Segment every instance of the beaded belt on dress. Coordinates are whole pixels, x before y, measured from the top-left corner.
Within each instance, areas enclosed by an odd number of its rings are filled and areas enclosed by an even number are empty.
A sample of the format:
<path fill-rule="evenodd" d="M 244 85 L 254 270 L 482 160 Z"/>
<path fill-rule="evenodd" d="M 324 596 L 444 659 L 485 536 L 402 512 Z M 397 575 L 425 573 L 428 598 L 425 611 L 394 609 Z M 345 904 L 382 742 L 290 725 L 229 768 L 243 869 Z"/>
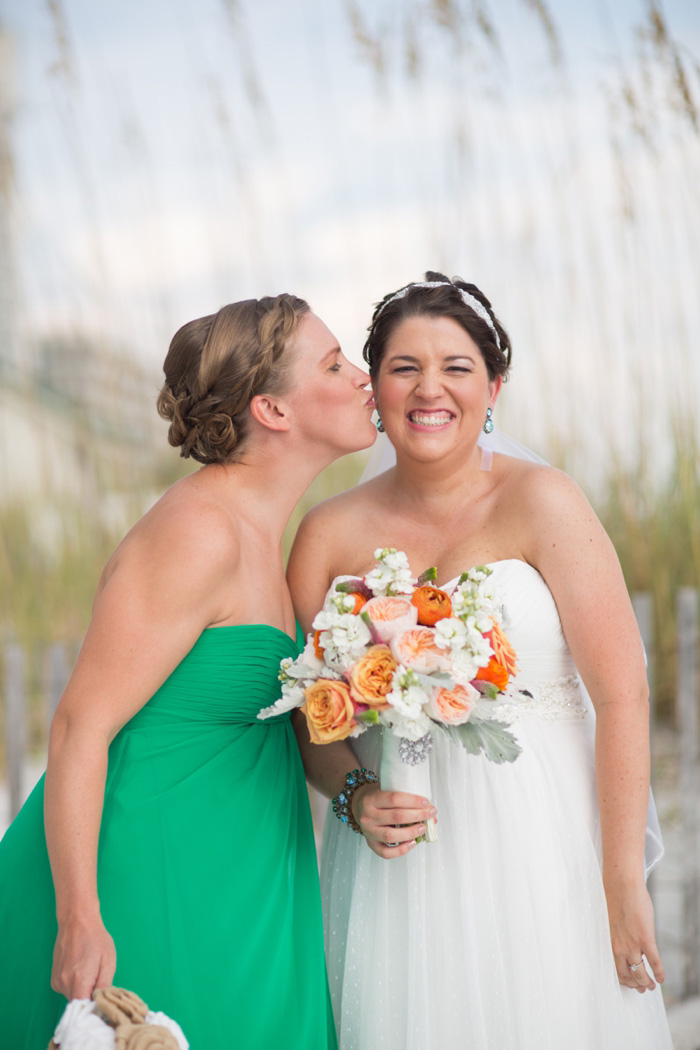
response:
<path fill-rule="evenodd" d="M 487 717 L 491 720 L 499 720 L 510 723 L 526 716 L 535 716 L 550 722 L 569 719 L 585 719 L 588 710 L 582 694 L 578 677 L 573 674 L 543 681 L 529 688 L 516 689 L 502 700 L 496 702 Z"/>

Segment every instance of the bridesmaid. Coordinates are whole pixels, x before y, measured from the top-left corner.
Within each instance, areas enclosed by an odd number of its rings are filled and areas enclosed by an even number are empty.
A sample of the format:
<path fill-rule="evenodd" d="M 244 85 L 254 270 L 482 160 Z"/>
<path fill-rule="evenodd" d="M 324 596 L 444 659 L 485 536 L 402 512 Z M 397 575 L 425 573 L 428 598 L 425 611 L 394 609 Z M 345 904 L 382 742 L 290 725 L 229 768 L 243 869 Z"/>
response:
<path fill-rule="evenodd" d="M 373 443 L 368 376 L 347 361 L 330 331 L 301 298 L 285 294 L 232 304 L 183 326 L 172 339 L 157 409 L 170 422 L 169 442 L 203 466 L 173 485 L 125 537 L 104 567 L 95 596 L 92 621 L 52 724 L 47 771 L 0 844 L 0 1044 L 14 1050 L 35 1050 L 47 1043 L 67 999 L 89 997 L 95 988 L 116 982 L 179 1021 L 193 1050 L 266 1049 L 277 1044 L 300 1050 L 335 1048 L 324 961 L 314 846 L 303 774 L 288 716 L 260 722 L 256 712 L 277 698 L 279 659 L 297 654 L 299 638 L 282 567 L 281 535 L 291 512 L 309 482 L 333 459 Z"/>

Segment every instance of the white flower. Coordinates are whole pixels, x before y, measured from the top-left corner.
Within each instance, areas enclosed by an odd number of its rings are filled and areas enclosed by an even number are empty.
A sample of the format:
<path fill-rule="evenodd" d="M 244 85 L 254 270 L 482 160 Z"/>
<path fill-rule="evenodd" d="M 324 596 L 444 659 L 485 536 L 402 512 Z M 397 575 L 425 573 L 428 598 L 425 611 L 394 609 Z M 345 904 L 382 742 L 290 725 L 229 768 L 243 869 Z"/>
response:
<path fill-rule="evenodd" d="M 450 671 L 451 675 L 457 684 L 465 686 L 469 684 L 475 677 L 479 667 L 487 665 L 484 663 L 477 662 L 469 651 L 465 649 L 451 654 Z"/>
<path fill-rule="evenodd" d="M 329 666 L 341 672 L 350 668 L 363 653 L 371 640 L 370 630 L 360 617 L 348 613 L 342 614 L 321 611 L 313 621 L 314 628 L 320 631 L 319 643 L 324 650 L 324 666 Z"/>
<path fill-rule="evenodd" d="M 443 649 L 449 649 L 453 651 L 461 650 L 464 646 L 468 637 L 468 631 L 466 625 L 459 619 L 454 617 L 440 619 L 435 625 L 434 630 L 434 640 L 437 647 Z"/>
<path fill-rule="evenodd" d="M 365 582 L 375 596 L 411 594 L 413 590 L 413 581 L 406 554 L 393 548 L 379 548 L 373 553 L 379 564 L 365 576 Z"/>
<path fill-rule="evenodd" d="M 349 612 L 354 608 L 355 601 L 353 596 L 347 593 L 335 591 L 330 593 L 328 597 L 327 603 L 324 603 L 324 608 L 328 611 L 332 609 L 341 614 Z"/>
<path fill-rule="evenodd" d="M 53 1040 L 60 1045 L 61 1050 L 114 1050 L 116 1045 L 114 1029 L 104 1023 L 94 1012 L 94 1001 L 87 999 L 76 999 L 69 1002 L 55 1031 Z"/>
<path fill-rule="evenodd" d="M 493 654 L 493 650 L 489 640 L 481 632 L 477 627 L 468 625 L 468 637 L 466 649 L 476 664 L 480 667 L 486 666 L 489 660 Z"/>
<path fill-rule="evenodd" d="M 429 701 L 429 694 L 421 685 L 415 673 L 400 664 L 392 678 L 392 688 L 385 698 L 397 714 L 403 718 L 415 720 L 419 718 L 422 712 L 423 705 Z M 385 711 L 389 718 L 393 719 L 393 715 Z"/>
<path fill-rule="evenodd" d="M 390 728 L 394 734 L 412 741 L 416 741 L 422 738 L 431 728 L 431 720 L 421 711 L 416 718 L 409 718 L 398 713 L 393 708 L 386 708 L 382 713 L 381 721 Z"/>
<path fill-rule="evenodd" d="M 180 1050 L 189 1050 L 189 1044 L 178 1024 L 170 1018 L 161 1012 L 156 1012 L 150 1011 L 146 1014 L 145 1021 L 148 1024 L 159 1025 L 165 1028 L 174 1036 Z"/>

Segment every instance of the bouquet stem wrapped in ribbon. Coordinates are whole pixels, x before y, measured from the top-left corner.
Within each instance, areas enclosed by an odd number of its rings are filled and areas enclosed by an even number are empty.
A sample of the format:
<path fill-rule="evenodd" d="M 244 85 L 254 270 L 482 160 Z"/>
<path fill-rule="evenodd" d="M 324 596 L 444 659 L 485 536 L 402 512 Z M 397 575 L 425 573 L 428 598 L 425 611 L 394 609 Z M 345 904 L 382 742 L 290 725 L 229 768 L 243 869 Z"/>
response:
<path fill-rule="evenodd" d="M 258 715 L 264 719 L 298 707 L 304 710 L 312 742 L 322 744 L 360 735 L 372 724 L 384 727 L 380 777 L 382 789 L 405 791 L 431 798 L 429 757 L 435 732 L 444 732 L 470 752 L 497 762 L 513 761 L 521 751 L 507 725 L 497 720 L 498 695 L 504 693 L 516 668 L 515 655 L 503 631 L 503 612 L 489 583 L 490 569 L 482 565 L 461 574 L 449 592 L 435 586 L 436 571 L 432 568 L 413 579 L 406 554 L 391 547 L 375 550 L 376 566 L 364 578 L 342 577 L 333 582 L 300 657 L 280 663 L 281 699 Z M 433 842 L 437 836 L 432 821 L 424 838 Z"/>
<path fill-rule="evenodd" d="M 383 790 L 407 792 L 430 799 L 432 795 L 429 756 L 432 749 L 432 737 L 429 733 L 419 740 L 414 742 L 398 736 L 390 730 L 384 730 L 382 741 L 382 752 L 380 770 L 380 783 Z M 436 821 L 432 818 L 425 820 L 426 831 L 419 841 L 437 841 Z"/>

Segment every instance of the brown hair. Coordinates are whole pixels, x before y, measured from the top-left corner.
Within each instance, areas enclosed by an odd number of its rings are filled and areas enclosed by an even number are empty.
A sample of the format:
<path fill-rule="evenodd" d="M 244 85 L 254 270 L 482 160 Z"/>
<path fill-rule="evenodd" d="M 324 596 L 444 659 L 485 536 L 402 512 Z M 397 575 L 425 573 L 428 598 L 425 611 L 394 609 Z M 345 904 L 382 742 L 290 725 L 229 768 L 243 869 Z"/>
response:
<path fill-rule="evenodd" d="M 163 365 L 165 381 L 157 400 L 158 413 L 170 423 L 168 438 L 170 444 L 180 448 L 180 456 L 193 458 L 203 464 L 229 462 L 239 456 L 247 434 L 249 419 L 248 407 L 252 398 L 260 394 L 281 395 L 286 389 L 291 356 L 283 351 L 302 316 L 310 310 L 308 304 L 297 296 L 282 294 L 277 296 L 246 300 L 222 307 L 217 313 L 188 322 L 175 333 Z"/>
<path fill-rule="evenodd" d="M 363 352 L 363 358 L 368 364 L 371 377 L 376 377 L 390 335 L 401 322 L 409 317 L 422 315 L 452 318 L 467 332 L 479 348 L 491 380 L 499 376 L 506 380 L 511 362 L 511 344 L 507 333 L 494 314 L 489 301 L 477 287 L 456 277 L 451 280 L 440 272 L 427 271 L 424 281 L 441 282 L 437 287 L 426 288 L 419 282 L 408 284 L 406 293 L 400 298 L 392 299 L 397 292 L 391 292 L 376 306 Z M 484 306 L 492 320 L 500 343 L 500 350 L 493 329 L 461 297 L 459 290 L 465 291 Z"/>

